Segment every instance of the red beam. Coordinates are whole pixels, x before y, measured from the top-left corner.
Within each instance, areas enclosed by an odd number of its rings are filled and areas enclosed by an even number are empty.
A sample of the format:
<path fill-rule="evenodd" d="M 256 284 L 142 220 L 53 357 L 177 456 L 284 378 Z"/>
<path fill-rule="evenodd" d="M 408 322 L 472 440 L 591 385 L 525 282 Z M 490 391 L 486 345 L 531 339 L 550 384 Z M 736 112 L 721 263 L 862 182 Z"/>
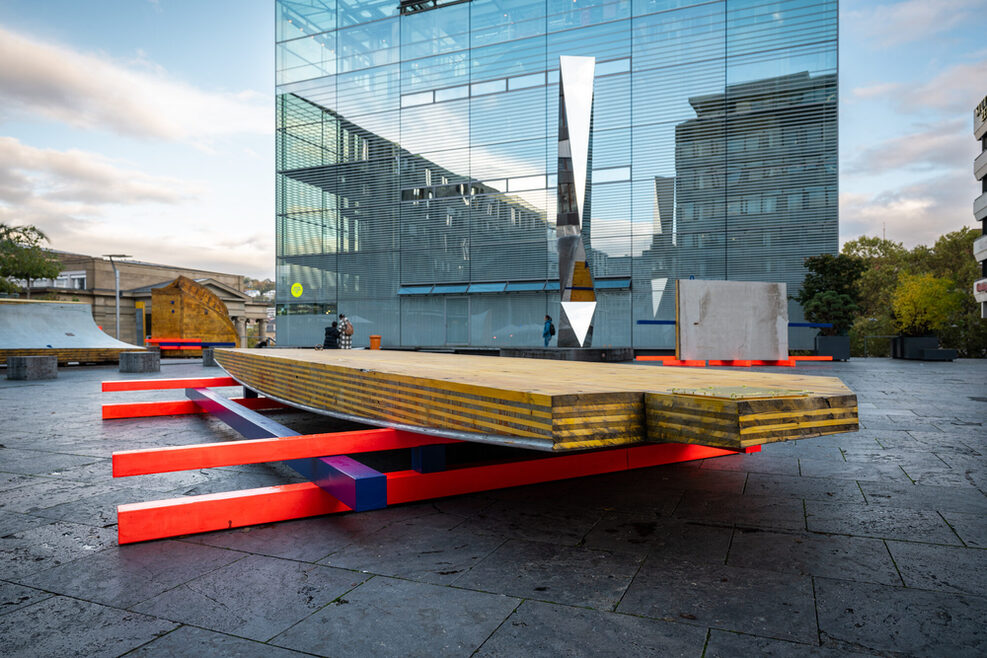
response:
<path fill-rule="evenodd" d="M 118 506 L 118 540 L 120 544 L 347 511 L 347 507 L 313 483 L 294 484 Z M 523 461 L 468 467 L 443 472 L 423 474 L 412 471 L 387 473 L 387 501 L 389 505 L 487 490 L 611 472 L 736 453 L 728 450 L 685 444 L 653 444 L 642 446 L 556 456 Z"/>
<path fill-rule="evenodd" d="M 272 522 L 348 511 L 350 509 L 311 482 L 253 489 L 122 505 L 118 505 L 118 543 L 123 544 Z"/>
<path fill-rule="evenodd" d="M 207 377 L 202 378 L 155 379 L 135 380 L 106 381 L 102 382 L 102 392 L 178 389 L 208 387 L 235 386 L 241 385 L 231 377 Z"/>
<path fill-rule="evenodd" d="M 787 366 L 792 367 L 796 366 L 796 361 L 790 358 L 783 360 L 752 360 L 750 365 L 759 366 Z"/>
<path fill-rule="evenodd" d="M 832 361 L 833 357 L 830 355 L 809 355 L 807 356 L 791 356 L 789 360 L 798 361 Z"/>
<path fill-rule="evenodd" d="M 148 417 L 199 414 L 206 413 L 203 409 L 190 400 L 107 404 L 102 405 L 102 416 L 104 420 L 114 419 Z M 284 404 L 268 398 L 258 397 L 260 398 L 232 398 L 233 401 L 247 408 L 255 410 L 270 410 L 286 408 Z"/>
<path fill-rule="evenodd" d="M 744 367 L 748 367 L 752 364 L 751 360 L 711 360 L 708 362 L 709 366 L 721 366 Z"/>
<path fill-rule="evenodd" d="M 459 442 L 455 440 L 417 434 L 388 428 L 271 438 L 114 452 L 112 456 L 113 477 L 118 477 L 226 466 L 271 462 L 314 457 L 324 457 Z"/>

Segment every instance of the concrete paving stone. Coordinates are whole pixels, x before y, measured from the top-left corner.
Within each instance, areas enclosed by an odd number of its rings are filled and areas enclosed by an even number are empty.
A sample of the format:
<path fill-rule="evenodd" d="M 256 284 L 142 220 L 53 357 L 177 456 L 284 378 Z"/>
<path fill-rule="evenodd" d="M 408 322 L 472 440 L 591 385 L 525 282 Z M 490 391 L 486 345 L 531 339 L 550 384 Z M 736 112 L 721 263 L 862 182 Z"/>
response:
<path fill-rule="evenodd" d="M 328 605 L 272 640 L 273 644 L 326 656 L 469 656 L 512 612 L 520 601 L 506 596 L 464 590 L 378 576 L 349 592 L 343 598 Z"/>
<path fill-rule="evenodd" d="M 145 490 L 130 487 L 115 487 L 111 490 L 75 501 L 63 503 L 32 512 L 37 516 L 50 519 L 70 521 L 100 527 L 106 527 L 115 526 L 117 522 L 117 505 L 138 502 L 145 499 L 146 494 Z"/>
<path fill-rule="evenodd" d="M 104 493 L 112 488 L 112 484 L 104 483 L 82 483 L 54 478 L 43 478 L 39 477 L 24 485 L 3 491 L 0 495 L 0 511 L 27 513 L 36 512 L 42 509 L 63 503 L 75 501 L 89 496 Z"/>
<path fill-rule="evenodd" d="M 0 472 L 0 497 L 4 491 L 36 482 L 41 480 L 41 476 L 36 476 L 17 473 L 8 473 Z"/>
<path fill-rule="evenodd" d="M 898 465 L 902 467 L 931 468 L 948 468 L 948 465 L 931 452 L 925 451 L 885 449 L 879 448 L 874 450 L 844 451 L 846 462 L 851 465 L 861 463 Z"/>
<path fill-rule="evenodd" d="M 727 494 L 742 494 L 746 478 L 746 473 L 670 465 L 656 468 L 654 476 L 650 481 L 652 489 L 717 492 Z"/>
<path fill-rule="evenodd" d="M 573 481 L 573 487 L 562 494 L 548 499 L 553 502 L 560 502 L 566 505 L 607 511 L 619 508 L 625 510 L 644 510 L 664 516 L 670 516 L 674 511 L 686 488 L 675 488 L 670 482 L 662 466 L 578 479 Z M 729 474 L 723 484 L 730 488 L 734 488 L 737 474 Z M 516 504 L 525 506 L 531 499 L 519 499 Z"/>
<path fill-rule="evenodd" d="M 744 495 L 762 496 L 766 495 L 777 496 L 787 496 L 801 499 L 840 502 L 855 502 L 864 503 L 865 500 L 856 481 L 843 479 L 808 477 L 794 477 L 777 475 L 750 473 Z"/>
<path fill-rule="evenodd" d="M 733 658 L 745 656 L 788 658 L 839 658 L 849 655 L 869 655 L 826 648 L 810 644 L 804 644 L 715 629 L 711 629 L 703 658 Z"/>
<path fill-rule="evenodd" d="M 734 535 L 727 564 L 740 567 L 816 576 L 821 576 L 892 585 L 901 585 L 902 581 L 883 541 L 878 539 L 821 535 L 806 533 L 785 534 L 779 533 L 738 529 Z"/>
<path fill-rule="evenodd" d="M 734 471 L 750 473 L 764 473 L 790 475 L 799 475 L 798 458 L 795 456 L 784 456 L 762 453 L 755 453 L 749 455 L 743 454 L 726 456 L 703 460 L 702 469 L 729 471 Z"/>
<path fill-rule="evenodd" d="M 128 658 L 188 658 L 192 656 L 225 656 L 239 658 L 293 658 L 309 655 L 267 644 L 190 626 L 180 626 L 175 630 L 127 654 Z"/>
<path fill-rule="evenodd" d="M 119 656 L 172 630 L 176 625 L 168 621 L 75 599 L 60 597 L 53 597 L 0 617 L 0 655 L 22 658 L 61 656 L 83 656 L 94 658 Z"/>
<path fill-rule="evenodd" d="M 32 515 L 9 512 L 0 512 L 0 537 L 39 526 L 51 523 L 51 519 L 47 519 Z"/>
<path fill-rule="evenodd" d="M 66 563 L 106 548 L 116 542 L 116 532 L 109 530 L 80 524 L 64 522 L 55 522 L 37 526 L 0 537 L 0 573 L 6 579 L 15 581 L 36 572 Z"/>
<path fill-rule="evenodd" d="M 987 524 L 982 513 L 973 514 L 950 511 L 944 511 L 940 513 L 953 529 L 960 537 L 965 545 L 970 547 L 987 548 Z"/>
<path fill-rule="evenodd" d="M 718 523 L 730 526 L 741 526 L 763 528 L 774 528 L 798 530 L 805 528 L 805 515 L 802 501 L 792 497 L 774 496 L 705 494 L 684 497 L 675 512 L 675 518 L 712 523 Z"/>
<path fill-rule="evenodd" d="M 51 597 L 53 595 L 44 591 L 4 581 L 0 581 L 0 615 L 7 614 L 19 609 L 42 601 Z M 2 644 L 0 644 L 0 651 L 2 651 Z"/>
<path fill-rule="evenodd" d="M 481 657 L 543 656 L 547 658 L 558 656 L 697 656 L 701 655 L 706 634 L 705 630 L 684 624 L 675 624 L 628 615 L 561 606 L 534 601 L 524 601 L 483 645 L 474 656 Z"/>
<path fill-rule="evenodd" d="M 913 438 L 922 449 L 939 453 L 944 452 L 950 452 L 976 454 L 983 454 L 973 448 L 969 437 L 965 437 L 961 434 L 938 431 L 934 432 L 927 432 L 911 431 L 906 433 Z"/>
<path fill-rule="evenodd" d="M 33 475 L 46 475 L 57 474 L 64 469 L 93 463 L 98 460 L 94 457 L 60 453 L 52 453 L 33 450 L 15 449 L 8 448 L 0 451 L 0 470 L 7 473 L 15 473 Z"/>
<path fill-rule="evenodd" d="M 820 445 L 814 445 L 811 443 L 817 439 L 805 439 L 807 440 L 791 441 L 786 444 L 794 446 L 791 454 L 799 458 L 800 462 L 806 460 L 813 460 L 832 461 L 842 463 L 845 461 L 842 451 L 838 446 Z M 785 444 L 769 444 L 772 445 L 787 445 Z M 767 445 L 762 451 L 769 447 Z"/>
<path fill-rule="evenodd" d="M 823 645 L 843 650 L 914 656 L 949 656 L 978 658 L 987 654 L 987 629 L 982 622 L 987 616 L 987 599 L 939 592 L 932 592 L 881 585 L 818 578 L 815 582 L 820 634 Z"/>
<path fill-rule="evenodd" d="M 648 557 L 618 606 L 617 611 L 705 627 L 712 627 L 801 642 L 814 642 L 818 641 L 812 586 L 808 577 L 721 565 L 694 564 Z"/>
<path fill-rule="evenodd" d="M 873 505 L 860 505 L 814 501 L 806 501 L 807 525 L 809 531 L 814 532 L 828 533 L 944 544 L 961 545 L 960 540 L 939 514 L 932 511 Z"/>
<path fill-rule="evenodd" d="M 462 527 L 473 532 L 527 540 L 551 542 L 556 544 L 573 546 L 579 543 L 604 514 L 602 510 L 593 508 L 585 509 L 564 505 L 555 504 L 554 500 L 547 501 L 528 501 L 526 505 L 515 502 L 497 501 L 466 520 Z"/>
<path fill-rule="evenodd" d="M 640 559 L 634 555 L 520 540 L 510 540 L 452 583 L 457 587 L 480 590 L 513 596 L 588 607 L 610 611 L 621 598 L 639 567 Z"/>
<path fill-rule="evenodd" d="M 977 488 L 978 480 L 966 470 L 956 469 L 946 466 L 902 464 L 903 469 L 910 479 L 917 484 L 935 486 L 968 487 Z"/>
<path fill-rule="evenodd" d="M 134 606 L 134 610 L 159 617 L 260 641 L 268 640 L 364 581 L 366 576 L 349 571 L 299 562 L 259 556 L 248 557 L 201 576 Z"/>
<path fill-rule="evenodd" d="M 802 476 L 856 480 L 866 480 L 870 481 L 885 480 L 907 482 L 912 482 L 899 465 L 891 463 L 807 461 L 800 461 L 801 472 Z"/>
<path fill-rule="evenodd" d="M 399 507 L 379 510 L 390 514 L 373 517 L 377 513 L 341 514 L 262 525 L 188 536 L 184 541 L 231 549 L 238 551 L 307 562 L 316 562 L 358 541 L 365 541 L 373 533 L 389 524 L 406 518 L 434 513 L 429 509 Z"/>
<path fill-rule="evenodd" d="M 365 572 L 441 584 L 452 582 L 487 556 L 505 541 L 501 536 L 479 534 L 460 527 L 464 519 L 448 515 L 433 514 L 389 525 L 343 548 L 319 563 Z"/>
<path fill-rule="evenodd" d="M 127 608 L 204 574 L 244 558 L 243 554 L 232 551 L 174 541 L 158 541 L 114 547 L 20 579 L 23 584 L 53 592 L 116 607 Z"/>
<path fill-rule="evenodd" d="M 616 512 L 608 513 L 586 536 L 582 545 L 590 549 L 629 553 L 642 558 L 649 554 L 658 555 L 666 558 L 693 561 L 721 563 L 725 561 L 733 532 L 731 528 L 697 523 L 693 523 L 661 517 L 642 511 L 637 513 Z"/>
<path fill-rule="evenodd" d="M 894 482 L 871 482 L 861 481 L 859 485 L 869 505 L 884 505 L 902 508 L 987 514 L 987 496 L 972 487 L 959 487 L 935 486 Z"/>
<path fill-rule="evenodd" d="M 981 596 L 985 595 L 984 587 L 987 582 L 987 551 L 977 548 L 962 548 L 894 541 L 888 541 L 887 545 L 903 578 L 905 587 L 944 591 Z"/>

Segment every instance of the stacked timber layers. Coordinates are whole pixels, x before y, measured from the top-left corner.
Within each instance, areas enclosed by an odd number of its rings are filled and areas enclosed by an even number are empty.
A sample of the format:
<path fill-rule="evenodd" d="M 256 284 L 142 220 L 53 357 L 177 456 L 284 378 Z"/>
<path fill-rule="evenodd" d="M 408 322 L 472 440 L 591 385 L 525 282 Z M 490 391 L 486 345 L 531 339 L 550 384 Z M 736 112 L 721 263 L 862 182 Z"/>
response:
<path fill-rule="evenodd" d="M 221 299 L 207 288 L 184 276 L 180 276 L 167 285 L 152 290 L 152 335 L 151 342 L 162 345 L 163 350 L 169 351 L 169 356 L 202 356 L 201 347 L 188 347 L 177 350 L 174 345 L 168 345 L 169 341 L 181 342 L 198 341 L 202 343 L 222 343 L 239 345 L 236 328 L 230 318 L 227 307 Z"/>
<path fill-rule="evenodd" d="M 293 406 L 340 417 L 357 419 L 380 425 L 423 429 L 430 433 L 469 440 L 560 451 L 586 449 L 650 442 L 682 442 L 738 449 L 759 444 L 856 430 L 858 426 L 856 396 L 837 378 L 737 371 L 660 368 L 651 366 L 555 361 L 411 352 L 356 350 L 352 351 L 283 349 L 268 350 L 216 349 L 215 360 L 235 379 L 252 389 Z"/>

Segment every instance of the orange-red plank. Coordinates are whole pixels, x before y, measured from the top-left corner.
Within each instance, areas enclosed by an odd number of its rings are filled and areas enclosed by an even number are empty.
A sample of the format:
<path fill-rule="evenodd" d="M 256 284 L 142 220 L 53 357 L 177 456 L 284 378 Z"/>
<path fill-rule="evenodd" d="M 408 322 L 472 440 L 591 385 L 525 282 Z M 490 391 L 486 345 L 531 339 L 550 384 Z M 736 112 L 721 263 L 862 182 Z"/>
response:
<path fill-rule="evenodd" d="M 748 360 L 710 360 L 708 363 L 709 366 L 723 366 L 744 367 L 751 366 L 752 361 Z"/>
<path fill-rule="evenodd" d="M 178 400 L 173 401 L 104 404 L 102 408 L 102 416 L 103 420 L 114 419 L 199 414 L 207 412 L 190 400 Z M 284 408 L 286 405 L 268 398 L 260 397 L 256 398 L 235 398 L 231 400 L 247 408 L 260 411 Z"/>
<path fill-rule="evenodd" d="M 640 468 L 727 455 L 736 454 L 736 451 L 706 446 L 691 444 L 666 443 L 632 447 L 627 449 L 628 455 L 628 468 Z"/>
<path fill-rule="evenodd" d="M 348 511 L 348 507 L 311 482 L 177 498 L 141 503 L 118 505 L 118 543 L 124 544 L 189 534 Z"/>
<path fill-rule="evenodd" d="M 226 466 L 281 461 L 304 458 L 321 457 L 406 448 L 436 444 L 456 443 L 456 440 L 423 435 L 387 428 L 224 442 L 115 452 L 112 456 L 113 477 L 118 477 Z"/>
<path fill-rule="evenodd" d="M 800 361 L 832 361 L 833 357 L 830 355 L 808 355 L 806 356 L 791 356 L 789 360 Z"/>
<path fill-rule="evenodd" d="M 755 366 L 787 366 L 792 367 L 796 366 L 796 361 L 790 358 L 783 360 L 752 360 L 751 364 Z"/>
<path fill-rule="evenodd" d="M 205 387 L 238 386 L 238 382 L 230 377 L 208 377 L 202 378 L 153 379 L 137 380 L 103 381 L 102 386 L 102 392 L 149 390 L 180 389 Z"/>
<path fill-rule="evenodd" d="M 675 360 L 675 356 L 651 355 L 642 355 L 634 357 L 636 361 L 662 361 Z"/>
<path fill-rule="evenodd" d="M 669 360 L 664 360 L 663 365 L 668 366 L 695 367 L 706 367 L 706 360 L 685 360 L 671 359 Z"/>

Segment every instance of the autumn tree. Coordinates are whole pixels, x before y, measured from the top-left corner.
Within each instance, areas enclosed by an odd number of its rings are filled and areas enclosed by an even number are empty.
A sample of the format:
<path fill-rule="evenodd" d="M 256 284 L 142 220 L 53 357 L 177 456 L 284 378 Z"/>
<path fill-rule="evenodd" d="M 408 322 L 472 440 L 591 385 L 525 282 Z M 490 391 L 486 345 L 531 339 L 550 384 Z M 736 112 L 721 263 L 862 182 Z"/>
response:
<path fill-rule="evenodd" d="M 61 262 L 42 246 L 49 239 L 42 231 L 33 226 L 11 226 L 0 223 L 0 292 L 16 292 L 19 288 L 10 279 L 22 279 L 27 281 L 27 297 L 30 298 L 32 281 L 36 279 L 52 279 L 57 277 L 61 271 Z"/>

